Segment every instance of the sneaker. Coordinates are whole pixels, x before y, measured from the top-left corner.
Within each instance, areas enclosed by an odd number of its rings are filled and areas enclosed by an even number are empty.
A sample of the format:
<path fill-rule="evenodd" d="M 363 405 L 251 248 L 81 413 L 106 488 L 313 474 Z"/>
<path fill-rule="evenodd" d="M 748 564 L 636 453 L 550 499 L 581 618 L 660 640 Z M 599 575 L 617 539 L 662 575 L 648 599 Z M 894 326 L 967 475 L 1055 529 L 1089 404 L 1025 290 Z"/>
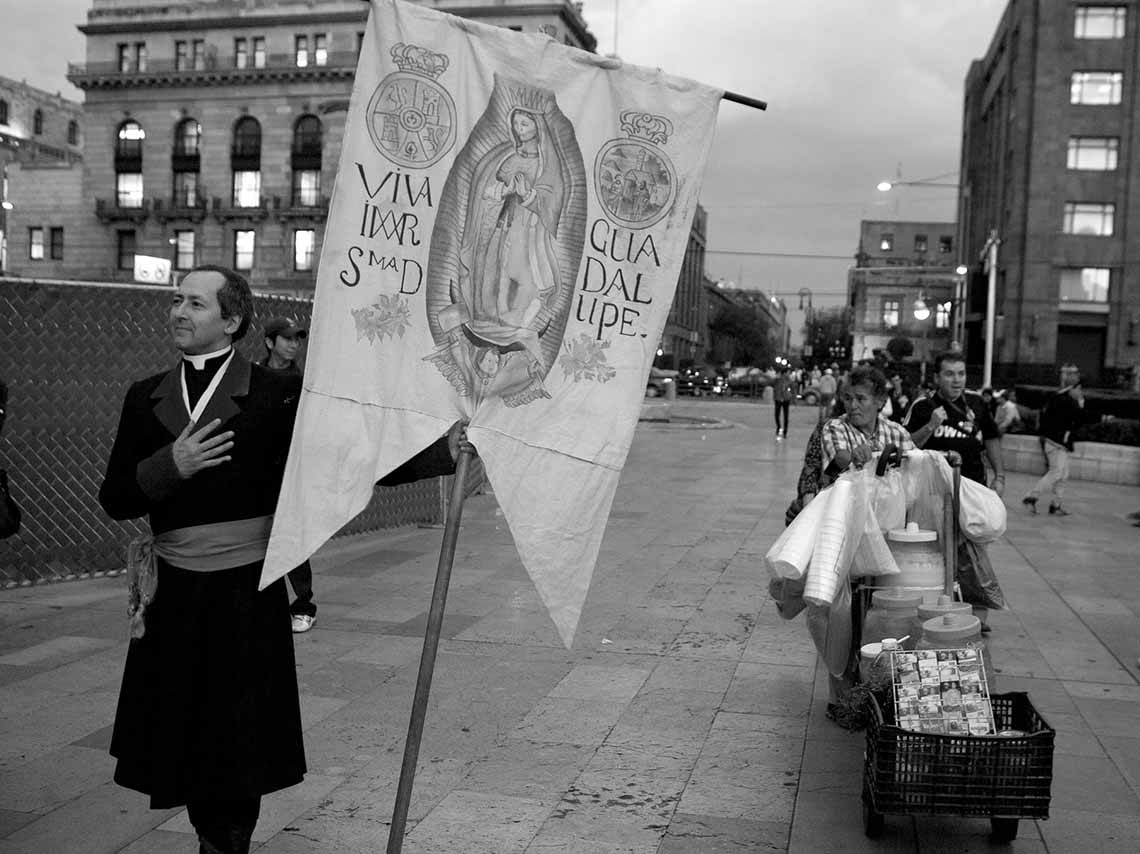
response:
<path fill-rule="evenodd" d="M 1062 506 L 1054 504 L 1050 504 L 1048 511 L 1050 515 L 1066 516 L 1071 515 L 1069 511 L 1065 510 Z"/>
<path fill-rule="evenodd" d="M 315 616 L 311 616 L 306 614 L 298 614 L 292 616 L 292 631 L 295 633 L 303 633 L 309 631 L 315 622 Z"/>
<path fill-rule="evenodd" d="M 1027 496 L 1022 499 L 1022 504 L 1029 508 L 1031 513 L 1036 514 L 1037 512 L 1037 498 L 1032 496 Z"/>

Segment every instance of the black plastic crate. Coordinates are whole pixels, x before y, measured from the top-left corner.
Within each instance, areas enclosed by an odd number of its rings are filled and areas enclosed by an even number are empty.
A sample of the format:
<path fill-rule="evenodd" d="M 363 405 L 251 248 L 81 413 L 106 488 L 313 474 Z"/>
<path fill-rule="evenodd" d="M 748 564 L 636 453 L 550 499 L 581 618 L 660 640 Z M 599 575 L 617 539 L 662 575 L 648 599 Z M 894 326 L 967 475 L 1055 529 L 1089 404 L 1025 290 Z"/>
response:
<path fill-rule="evenodd" d="M 1055 732 L 1031 704 L 1026 693 L 1009 693 L 990 696 L 997 731 L 1020 730 L 1026 735 L 936 735 L 901 729 L 895 725 L 893 708 L 883 709 L 875 698 L 871 698 L 871 723 L 867 730 L 864 770 L 864 799 L 875 814 L 946 814 L 983 817 L 1024 818 L 1047 818 L 1050 799 Z"/>

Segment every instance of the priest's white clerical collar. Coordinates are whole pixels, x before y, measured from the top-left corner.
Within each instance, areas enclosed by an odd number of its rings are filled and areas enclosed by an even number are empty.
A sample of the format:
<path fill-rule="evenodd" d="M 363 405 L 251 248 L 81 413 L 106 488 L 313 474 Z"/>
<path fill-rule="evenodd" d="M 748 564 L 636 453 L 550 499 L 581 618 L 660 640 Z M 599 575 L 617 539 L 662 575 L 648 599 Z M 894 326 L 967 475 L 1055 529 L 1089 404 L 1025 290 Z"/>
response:
<path fill-rule="evenodd" d="M 191 363 L 196 370 L 203 370 L 208 360 L 216 358 L 227 353 L 232 349 L 232 345 L 227 345 L 226 347 L 210 353 L 204 354 L 183 354 L 184 360 Z"/>

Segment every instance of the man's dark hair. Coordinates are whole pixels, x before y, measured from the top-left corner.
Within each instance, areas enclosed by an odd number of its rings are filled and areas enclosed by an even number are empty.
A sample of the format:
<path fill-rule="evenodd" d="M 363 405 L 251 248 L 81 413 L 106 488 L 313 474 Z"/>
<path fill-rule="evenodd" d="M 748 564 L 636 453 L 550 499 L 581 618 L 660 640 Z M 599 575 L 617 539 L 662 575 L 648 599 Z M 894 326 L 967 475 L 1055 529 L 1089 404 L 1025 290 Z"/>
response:
<path fill-rule="evenodd" d="M 934 363 L 934 370 L 936 374 L 940 373 L 945 362 L 960 362 L 965 364 L 965 356 L 961 351 L 953 350 L 940 352 L 936 355 Z"/>
<path fill-rule="evenodd" d="M 848 388 L 854 389 L 858 386 L 863 385 L 870 387 L 875 397 L 884 397 L 887 393 L 887 380 L 885 374 L 878 368 L 872 365 L 859 365 L 851 371 L 848 382 Z"/>
<path fill-rule="evenodd" d="M 254 303 L 251 289 L 246 279 L 235 271 L 219 265 L 205 264 L 194 267 L 190 272 L 215 272 L 221 274 L 225 281 L 216 294 L 223 318 L 241 317 L 241 321 L 231 340 L 236 342 L 244 336 L 254 317 Z"/>

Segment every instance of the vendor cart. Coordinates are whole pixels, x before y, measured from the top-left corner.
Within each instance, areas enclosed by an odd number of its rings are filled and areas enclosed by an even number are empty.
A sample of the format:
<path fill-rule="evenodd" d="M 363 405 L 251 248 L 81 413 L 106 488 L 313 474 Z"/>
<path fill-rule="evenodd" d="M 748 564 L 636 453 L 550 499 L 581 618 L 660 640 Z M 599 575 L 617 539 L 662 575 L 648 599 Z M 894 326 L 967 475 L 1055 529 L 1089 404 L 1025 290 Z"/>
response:
<path fill-rule="evenodd" d="M 953 815 L 991 818 L 992 840 L 1006 843 L 1017 837 L 1019 818 L 1048 818 L 1055 733 L 1022 692 L 990 695 L 998 734 L 985 736 L 926 734 L 896 727 L 889 703 L 886 709 L 872 696 L 871 723 L 867 728 L 862 797 L 864 831 L 868 837 L 877 838 L 885 827 L 885 814 L 914 815 Z"/>
<path fill-rule="evenodd" d="M 886 815 L 949 815 L 990 818 L 992 841 L 1006 843 L 1016 838 L 1020 818 L 1048 818 L 1055 732 L 1041 716 L 1024 693 L 990 694 L 995 734 L 985 735 L 926 733 L 900 727 L 895 720 L 895 707 L 890 698 L 870 693 L 862 792 L 863 825 L 867 837 L 876 838 L 884 831 Z M 954 472 L 952 493 L 947 494 L 944 509 L 945 593 L 952 592 L 957 568 L 957 533 L 960 479 L 959 460 L 950 459 Z M 882 461 L 877 473 L 882 475 L 888 463 Z"/>

